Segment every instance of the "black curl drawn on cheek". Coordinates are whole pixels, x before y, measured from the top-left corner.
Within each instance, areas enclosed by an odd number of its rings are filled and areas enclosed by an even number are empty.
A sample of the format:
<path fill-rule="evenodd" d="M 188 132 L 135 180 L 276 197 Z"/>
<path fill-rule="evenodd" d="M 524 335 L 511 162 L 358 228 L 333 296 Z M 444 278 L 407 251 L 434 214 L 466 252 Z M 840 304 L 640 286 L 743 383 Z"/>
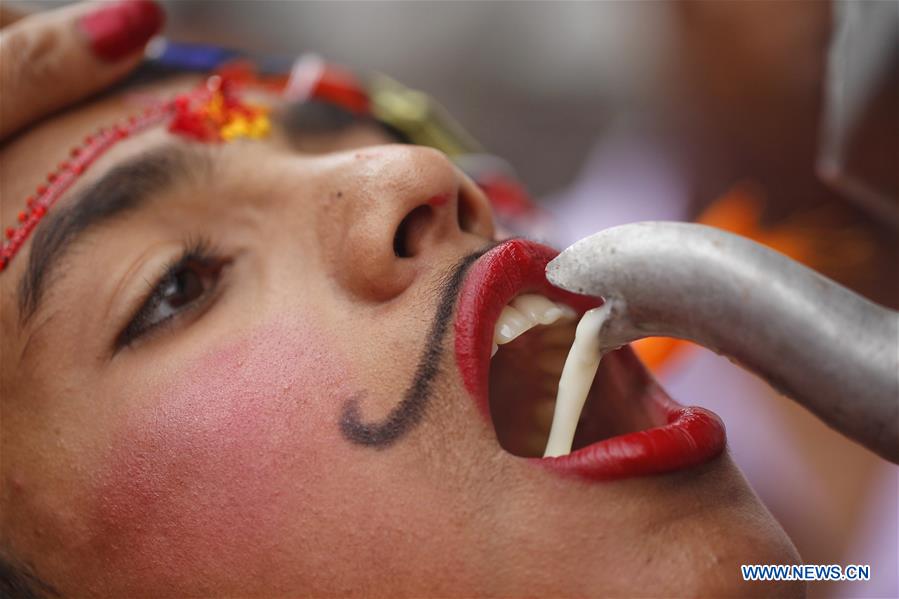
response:
<path fill-rule="evenodd" d="M 433 383 L 439 372 L 439 365 L 448 326 L 451 321 L 458 294 L 466 272 L 473 262 L 491 248 L 492 245 L 465 257 L 457 264 L 443 287 L 440 300 L 427 339 L 427 345 L 417 365 L 411 385 L 405 391 L 402 399 L 381 422 L 363 422 L 359 402 L 360 396 L 353 396 L 344 403 L 339 422 L 341 433 L 351 443 L 377 448 L 385 448 L 393 444 L 411 431 L 423 419 L 428 403 L 432 396 Z"/>

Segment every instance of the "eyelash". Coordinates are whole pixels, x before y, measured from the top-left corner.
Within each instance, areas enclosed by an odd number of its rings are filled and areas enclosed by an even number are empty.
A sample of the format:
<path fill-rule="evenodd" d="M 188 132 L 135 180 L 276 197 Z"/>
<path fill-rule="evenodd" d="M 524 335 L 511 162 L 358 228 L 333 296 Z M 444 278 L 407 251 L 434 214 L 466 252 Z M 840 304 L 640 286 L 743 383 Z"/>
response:
<path fill-rule="evenodd" d="M 187 241 L 178 257 L 164 265 L 154 283 L 150 285 L 150 291 L 116 339 L 115 346 L 116 350 L 129 346 L 141 337 L 160 328 L 170 324 L 186 312 L 196 309 L 208 299 L 217 286 L 222 269 L 228 262 L 207 238 L 200 237 Z M 180 309 L 175 309 L 172 314 L 163 317 L 153 322 L 154 312 L 160 308 L 166 300 L 166 295 L 169 287 L 178 283 L 178 276 L 191 270 L 196 271 L 202 279 L 205 286 L 197 299 L 186 302 Z"/>

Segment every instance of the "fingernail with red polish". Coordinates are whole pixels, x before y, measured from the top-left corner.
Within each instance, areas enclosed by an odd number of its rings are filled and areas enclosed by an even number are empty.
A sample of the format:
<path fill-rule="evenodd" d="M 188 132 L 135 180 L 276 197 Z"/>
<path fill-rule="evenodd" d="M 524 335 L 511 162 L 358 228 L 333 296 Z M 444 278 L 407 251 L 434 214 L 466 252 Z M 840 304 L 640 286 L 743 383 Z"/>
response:
<path fill-rule="evenodd" d="M 121 0 L 121 1 L 105 5 L 81 18 L 78 24 L 87 37 L 92 51 L 98 57 L 107 61 L 115 61 L 137 52 L 162 28 L 165 18 L 162 8 L 152 0 Z"/>

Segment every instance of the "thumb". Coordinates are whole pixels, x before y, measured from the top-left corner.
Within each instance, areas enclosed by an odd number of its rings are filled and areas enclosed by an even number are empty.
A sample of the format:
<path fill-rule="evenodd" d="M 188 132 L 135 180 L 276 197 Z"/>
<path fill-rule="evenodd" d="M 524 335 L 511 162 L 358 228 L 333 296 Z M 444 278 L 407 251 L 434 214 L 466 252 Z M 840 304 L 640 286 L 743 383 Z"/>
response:
<path fill-rule="evenodd" d="M 52 11 L 33 14 L 0 31 L 0 116 L 0 140 L 47 114 L 79 100 L 108 86 L 125 75 L 139 63 L 145 43 L 162 28 L 165 14 L 154 0 L 124 0 L 119 2 L 96 4 L 79 4 Z"/>

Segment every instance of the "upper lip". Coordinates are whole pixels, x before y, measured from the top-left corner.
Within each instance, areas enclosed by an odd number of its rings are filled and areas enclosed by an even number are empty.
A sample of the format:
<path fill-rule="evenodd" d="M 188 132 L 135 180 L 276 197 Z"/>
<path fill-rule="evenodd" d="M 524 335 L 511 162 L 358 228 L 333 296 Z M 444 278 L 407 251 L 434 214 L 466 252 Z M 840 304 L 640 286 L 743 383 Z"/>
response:
<path fill-rule="evenodd" d="M 610 479 L 667 472 L 700 464 L 717 456 L 725 446 L 724 426 L 716 414 L 701 408 L 683 406 L 672 400 L 653 380 L 628 347 L 605 358 L 619 361 L 615 366 L 632 370 L 641 380 L 641 397 L 652 405 L 658 426 L 649 429 L 608 438 L 558 458 L 530 458 L 532 462 L 559 471 L 597 479 Z M 465 386 L 483 415 L 490 421 L 488 382 L 494 326 L 504 306 L 517 296 L 526 293 L 537 293 L 557 302 L 565 303 L 581 313 L 600 304 L 600 299 L 576 295 L 552 286 L 545 278 L 545 265 L 559 253 L 543 245 L 519 239 L 512 239 L 497 246 L 485 254 L 471 266 L 460 293 L 455 329 L 456 360 Z"/>

